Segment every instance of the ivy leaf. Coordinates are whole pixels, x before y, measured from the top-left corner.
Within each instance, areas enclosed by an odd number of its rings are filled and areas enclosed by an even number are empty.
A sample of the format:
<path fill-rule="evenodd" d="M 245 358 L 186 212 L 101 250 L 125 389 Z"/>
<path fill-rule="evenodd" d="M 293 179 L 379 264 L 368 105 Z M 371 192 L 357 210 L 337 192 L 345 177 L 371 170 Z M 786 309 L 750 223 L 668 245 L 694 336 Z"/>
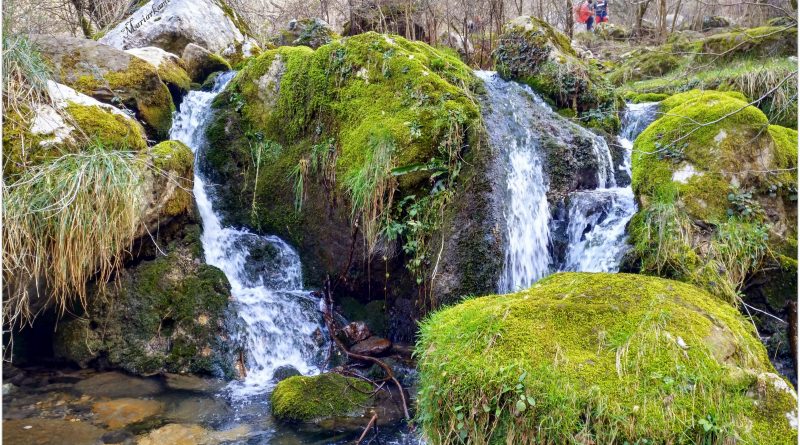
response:
<path fill-rule="evenodd" d="M 527 407 L 525 402 L 521 400 L 518 400 L 515 406 L 517 411 L 521 413 L 521 412 L 525 411 L 526 407 Z"/>

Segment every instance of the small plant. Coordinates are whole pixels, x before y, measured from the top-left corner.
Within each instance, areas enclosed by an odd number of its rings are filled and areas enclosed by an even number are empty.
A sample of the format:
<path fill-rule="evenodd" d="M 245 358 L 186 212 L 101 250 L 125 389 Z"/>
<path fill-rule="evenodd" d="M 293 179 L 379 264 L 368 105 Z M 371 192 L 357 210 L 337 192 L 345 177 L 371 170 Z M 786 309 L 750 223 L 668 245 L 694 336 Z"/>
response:
<path fill-rule="evenodd" d="M 728 216 L 740 216 L 746 219 L 754 218 L 759 219 L 764 217 L 764 211 L 760 204 L 753 197 L 753 192 L 743 191 L 735 187 L 732 188 L 727 197 L 730 204 L 730 206 L 727 210 Z"/>
<path fill-rule="evenodd" d="M 249 134 L 250 144 L 250 150 L 251 160 L 255 168 L 254 183 L 251 204 L 251 217 L 253 221 L 257 220 L 256 216 L 257 212 L 257 196 L 260 171 L 263 162 L 276 160 L 282 151 L 282 146 L 276 142 L 264 139 L 262 134 Z"/>

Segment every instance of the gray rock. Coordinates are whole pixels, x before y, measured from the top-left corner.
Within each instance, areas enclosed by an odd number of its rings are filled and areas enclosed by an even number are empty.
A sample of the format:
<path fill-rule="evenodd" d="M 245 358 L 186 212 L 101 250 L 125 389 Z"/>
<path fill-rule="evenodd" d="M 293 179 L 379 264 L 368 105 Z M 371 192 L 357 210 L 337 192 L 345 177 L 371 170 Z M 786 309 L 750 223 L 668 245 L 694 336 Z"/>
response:
<path fill-rule="evenodd" d="M 256 54 L 259 50 L 255 40 L 246 35 L 246 26 L 222 0 L 151 0 L 107 33 L 99 42 L 121 49 L 126 49 L 150 46 L 155 46 L 179 55 L 189 43 L 194 43 L 223 56 L 237 60 Z"/>
<path fill-rule="evenodd" d="M 211 74 L 218 71 L 227 71 L 231 69 L 230 64 L 223 58 L 194 43 L 189 43 L 184 49 L 181 57 L 185 65 L 189 77 L 195 82 L 201 83 Z"/>

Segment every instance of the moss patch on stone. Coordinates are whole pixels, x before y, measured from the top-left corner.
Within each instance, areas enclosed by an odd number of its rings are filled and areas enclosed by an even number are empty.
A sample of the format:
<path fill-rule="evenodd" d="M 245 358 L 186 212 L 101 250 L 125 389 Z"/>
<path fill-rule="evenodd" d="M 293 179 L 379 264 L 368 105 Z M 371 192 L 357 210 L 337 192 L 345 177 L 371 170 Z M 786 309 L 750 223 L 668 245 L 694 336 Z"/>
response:
<path fill-rule="evenodd" d="M 150 148 L 148 153 L 158 174 L 169 176 L 167 187 L 175 187 L 176 191 L 163 207 L 162 214 L 168 217 L 177 216 L 183 214 L 192 207 L 193 201 L 191 192 L 194 162 L 194 155 L 188 147 L 180 141 L 172 140 L 162 142 Z"/>
<path fill-rule="evenodd" d="M 272 413 L 278 420 L 293 422 L 307 422 L 323 418 L 347 416 L 364 409 L 364 406 L 371 397 L 373 386 L 363 380 L 334 373 L 325 373 L 315 376 L 293 376 L 279 382 L 271 395 Z"/>
<path fill-rule="evenodd" d="M 528 290 L 508 295 L 477 298 L 435 313 L 422 324 L 417 353 L 419 357 L 420 383 L 417 418 L 429 443 L 602 443 L 723 443 L 729 440 L 774 444 L 796 442 L 798 432 L 790 427 L 786 414 L 796 412 L 792 394 L 777 393 L 768 408 L 748 392 L 758 389 L 761 374 L 775 372 L 750 324 L 731 307 L 719 304 L 712 296 L 699 289 L 683 283 L 638 275 L 614 274 L 561 273 L 543 279 Z"/>
<path fill-rule="evenodd" d="M 559 109 L 573 109 L 587 126 L 599 128 L 614 134 L 619 128 L 618 112 L 623 102 L 597 67 L 587 61 L 580 59 L 571 46 L 568 38 L 547 23 L 535 17 L 519 17 L 506 25 L 500 38 L 497 50 L 493 54 L 494 65 L 501 77 L 526 83 Z"/>

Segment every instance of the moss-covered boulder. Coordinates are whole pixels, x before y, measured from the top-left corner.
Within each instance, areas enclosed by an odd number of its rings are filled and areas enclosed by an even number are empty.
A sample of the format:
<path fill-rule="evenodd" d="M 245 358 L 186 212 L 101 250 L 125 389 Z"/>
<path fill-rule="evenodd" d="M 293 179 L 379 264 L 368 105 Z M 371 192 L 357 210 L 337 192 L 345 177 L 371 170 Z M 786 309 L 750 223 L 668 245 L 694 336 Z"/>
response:
<path fill-rule="evenodd" d="M 637 251 L 641 256 L 643 270 L 690 281 L 707 288 L 713 293 L 733 300 L 746 279 L 769 262 L 769 251 L 795 257 L 797 231 L 796 182 L 797 131 L 769 124 L 763 112 L 747 103 L 741 94 L 694 90 L 672 96 L 662 102 L 662 112 L 667 113 L 648 127 L 635 141 L 633 160 L 633 188 L 641 204 L 640 211 L 634 218 L 630 230 Z"/>
<path fill-rule="evenodd" d="M 474 158 L 489 152 L 478 150 L 480 114 L 472 92 L 482 86 L 471 70 L 456 58 L 423 44 L 394 36 L 367 33 L 331 42 L 315 50 L 304 47 L 280 47 L 249 61 L 215 102 L 216 114 L 208 129 L 209 145 L 204 168 L 217 184 L 223 212 L 230 223 L 280 235 L 298 247 L 305 269 L 304 277 L 309 284 L 320 284 L 326 275 L 348 272 L 347 291 L 357 295 L 370 295 L 370 289 L 386 289 L 390 298 L 417 299 L 416 286 L 425 286 L 437 261 L 432 249 L 441 249 L 442 238 L 432 235 L 442 229 L 442 212 L 446 213 L 471 182 L 484 179 L 468 171 Z M 413 316 L 403 315 L 408 340 L 413 335 Z M 425 306 L 407 300 L 404 311 Z"/>
<path fill-rule="evenodd" d="M 20 113 L 9 110 L 3 117 L 3 170 L 7 183 L 12 183 L 16 177 L 28 168 L 42 163 L 66 153 L 80 151 L 89 141 L 98 144 L 109 150 L 115 150 L 139 152 L 146 148 L 145 132 L 141 125 L 125 113 L 113 106 L 102 103 L 67 86 L 48 80 L 46 94 L 51 97 L 50 103 L 36 105 L 34 109 L 25 109 Z"/>
<path fill-rule="evenodd" d="M 419 355 L 420 387 L 417 418 L 429 443 L 726 443 L 731 441 L 764 444 L 792 443 L 797 440 L 796 392 L 776 374 L 750 323 L 732 307 L 719 303 L 712 295 L 684 283 L 638 275 L 616 274 L 560 273 L 541 280 L 530 289 L 515 294 L 477 298 L 433 314 L 422 326 L 417 351 Z"/>
<path fill-rule="evenodd" d="M 54 37 L 39 35 L 32 37 L 32 41 L 45 59 L 52 65 L 54 78 L 59 82 L 67 85 L 102 102 L 134 111 L 138 119 L 144 123 L 150 137 L 157 140 L 166 138 L 172 123 L 172 113 L 175 108 L 169 89 L 162 81 L 157 68 L 143 59 L 92 40 L 63 36 Z"/>
<path fill-rule="evenodd" d="M 104 35 L 99 41 L 104 44 L 123 50 L 127 49 L 154 46 L 174 54 L 181 54 L 188 43 L 194 43 L 235 63 L 261 52 L 257 43 L 252 37 L 246 22 L 223 0 L 151 0 L 146 2 L 141 2 L 136 10 Z"/>
<path fill-rule="evenodd" d="M 271 396 L 272 413 L 278 420 L 295 424 L 304 430 L 347 431 L 358 431 L 364 428 L 374 413 L 378 415 L 378 425 L 385 425 L 397 422 L 402 414 L 399 400 L 394 400 L 384 391 L 375 392 L 375 388 L 365 380 L 332 372 L 313 376 L 293 376 L 280 381 L 275 388 Z"/>
<path fill-rule="evenodd" d="M 135 56 L 146 61 L 155 67 L 159 76 L 163 83 L 167 85 L 172 96 L 174 102 L 177 106 L 191 87 L 192 80 L 188 74 L 183 60 L 176 55 L 165 51 L 160 48 L 155 47 L 133 48 L 124 52 Z"/>
<path fill-rule="evenodd" d="M 307 46 L 314 49 L 331 42 L 339 37 L 328 23 L 323 20 L 316 18 L 311 19 L 293 20 L 279 34 L 269 41 L 276 46 Z"/>
<path fill-rule="evenodd" d="M 571 45 L 569 38 L 544 21 L 534 17 L 519 17 L 504 26 L 497 48 L 493 54 L 493 58 L 496 70 L 505 79 L 515 80 L 529 85 L 558 109 L 570 109 L 591 126 L 597 126 L 613 133 L 619 129 L 618 112 L 622 102 L 598 68 L 589 61 L 581 59 Z"/>
<path fill-rule="evenodd" d="M 185 227 L 182 236 L 161 247 L 168 254 L 156 253 L 154 259 L 146 259 L 120 272 L 119 287 L 109 287 L 107 295 L 94 294 L 89 296 L 91 301 L 82 317 L 60 321 L 55 335 L 53 348 L 56 356 L 83 366 L 111 367 L 140 375 L 149 375 L 162 372 L 199 374 L 230 378 L 236 375 L 235 364 L 242 347 L 238 342 L 230 308 L 230 287 L 222 271 L 202 262 L 202 248 L 199 240 L 200 228 L 196 224 Z"/>

